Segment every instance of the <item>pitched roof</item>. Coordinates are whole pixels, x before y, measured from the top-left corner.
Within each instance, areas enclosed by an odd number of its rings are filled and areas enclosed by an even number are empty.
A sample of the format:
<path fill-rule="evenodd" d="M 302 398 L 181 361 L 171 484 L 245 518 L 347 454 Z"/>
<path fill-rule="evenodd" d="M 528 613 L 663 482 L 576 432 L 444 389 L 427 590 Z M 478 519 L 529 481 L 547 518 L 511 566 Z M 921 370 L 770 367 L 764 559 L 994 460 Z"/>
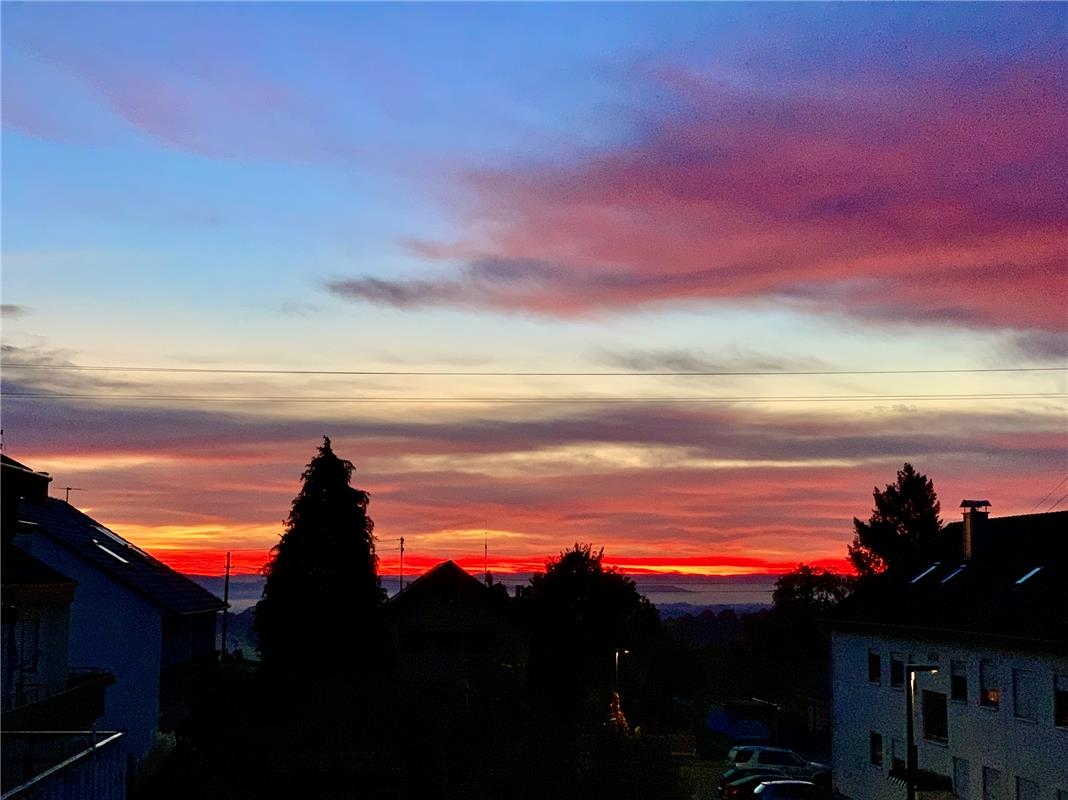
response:
<path fill-rule="evenodd" d="M 0 583 L 6 587 L 13 585 L 77 585 L 75 581 L 31 556 L 14 546 L 5 546 L 0 561 Z"/>
<path fill-rule="evenodd" d="M 195 583 L 120 537 L 71 505 L 56 498 L 48 498 L 43 502 L 21 501 L 19 508 L 20 527 L 33 535 L 46 535 L 60 544 L 97 569 L 141 595 L 168 614 L 184 614 L 220 610 L 224 607 L 224 602 Z"/>
<path fill-rule="evenodd" d="M 444 603 L 451 605 L 461 601 L 468 603 L 494 605 L 496 601 L 494 594 L 486 585 L 451 560 L 438 564 L 413 581 L 402 591 L 390 598 L 382 608 L 382 613 L 388 617 L 406 608 Z"/>
<path fill-rule="evenodd" d="M 981 548 L 967 561 L 960 560 L 961 523 L 945 526 L 942 553 L 921 564 L 889 570 L 861 586 L 835 610 L 831 623 L 837 626 L 859 626 L 968 637 L 979 637 L 1063 648 L 1068 642 L 1068 511 L 986 519 Z"/>

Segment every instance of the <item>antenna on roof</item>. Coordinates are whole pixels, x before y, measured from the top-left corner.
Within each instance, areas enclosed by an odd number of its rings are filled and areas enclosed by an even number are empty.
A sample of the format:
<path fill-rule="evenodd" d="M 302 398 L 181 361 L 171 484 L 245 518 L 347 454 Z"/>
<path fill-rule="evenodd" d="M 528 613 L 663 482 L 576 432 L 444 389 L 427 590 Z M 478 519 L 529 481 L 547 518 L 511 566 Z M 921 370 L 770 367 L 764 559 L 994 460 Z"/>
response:
<path fill-rule="evenodd" d="M 488 568 L 488 531 L 484 528 L 484 580 L 487 585 L 490 585 L 490 574 Z"/>
<path fill-rule="evenodd" d="M 404 590 L 404 571 L 403 567 L 404 563 L 404 537 L 400 537 L 400 556 L 399 579 L 399 586 L 398 593 Z"/>
<path fill-rule="evenodd" d="M 66 486 L 68 487 L 57 487 L 65 490 L 65 502 L 69 503 L 70 491 L 80 491 L 85 490 L 79 487 Z"/>

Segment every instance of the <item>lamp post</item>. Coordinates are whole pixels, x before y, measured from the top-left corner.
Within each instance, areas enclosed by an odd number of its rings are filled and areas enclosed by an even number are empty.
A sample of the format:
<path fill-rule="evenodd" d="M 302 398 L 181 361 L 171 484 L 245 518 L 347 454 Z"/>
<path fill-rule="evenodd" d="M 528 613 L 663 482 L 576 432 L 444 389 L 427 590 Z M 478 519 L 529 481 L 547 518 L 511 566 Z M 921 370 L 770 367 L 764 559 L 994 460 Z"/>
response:
<path fill-rule="evenodd" d="M 915 675 L 920 672 L 933 674 L 938 672 L 938 665 L 908 664 L 905 669 L 907 683 L 906 698 L 906 736 L 907 758 L 906 770 L 907 800 L 916 800 L 915 774 L 918 769 L 917 749 L 914 740 L 914 709 Z"/>
<path fill-rule="evenodd" d="M 618 693 L 619 683 L 619 662 L 621 654 L 629 654 L 629 650 L 617 648 L 614 652 L 615 675 L 614 686 L 615 691 Z"/>

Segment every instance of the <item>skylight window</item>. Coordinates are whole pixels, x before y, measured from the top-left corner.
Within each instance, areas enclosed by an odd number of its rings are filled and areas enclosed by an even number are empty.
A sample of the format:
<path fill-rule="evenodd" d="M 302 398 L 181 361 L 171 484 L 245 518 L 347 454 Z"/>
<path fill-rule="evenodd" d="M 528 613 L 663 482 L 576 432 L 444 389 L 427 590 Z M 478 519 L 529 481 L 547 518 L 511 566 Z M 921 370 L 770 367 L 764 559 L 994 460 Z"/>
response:
<path fill-rule="evenodd" d="M 143 555 L 147 555 L 144 551 L 127 541 L 108 529 L 100 525 L 93 525 L 94 528 L 117 544 L 123 547 L 131 549 Z"/>
<path fill-rule="evenodd" d="M 940 566 L 940 562 L 936 562 L 919 574 L 912 579 L 911 582 L 913 585 L 928 575 L 933 571 L 939 566 Z"/>
<path fill-rule="evenodd" d="M 129 561 L 102 544 L 97 539 L 92 539 L 93 543 L 100 549 L 111 556 L 124 564 L 128 564 Z"/>
<path fill-rule="evenodd" d="M 1033 569 L 1024 575 L 1014 583 L 1018 586 L 1023 584 L 1040 571 L 1044 568 L 1040 566 Z"/>
<path fill-rule="evenodd" d="M 964 571 L 966 565 L 963 564 L 958 567 L 946 577 L 942 579 L 941 584 L 944 584 L 948 582 L 963 571 Z"/>

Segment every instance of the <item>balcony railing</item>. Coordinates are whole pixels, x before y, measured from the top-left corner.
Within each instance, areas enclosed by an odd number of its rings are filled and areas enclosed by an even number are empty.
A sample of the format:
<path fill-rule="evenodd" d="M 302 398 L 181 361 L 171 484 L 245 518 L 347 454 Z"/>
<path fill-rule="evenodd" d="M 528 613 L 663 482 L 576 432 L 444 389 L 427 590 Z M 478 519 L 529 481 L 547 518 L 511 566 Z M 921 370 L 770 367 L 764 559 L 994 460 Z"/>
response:
<path fill-rule="evenodd" d="M 93 722 L 103 714 L 105 689 L 115 681 L 115 675 L 102 669 L 82 668 L 71 670 L 66 680 L 45 684 L 21 683 L 16 685 L 10 695 L 5 696 L 2 723 L 4 729 L 40 730 L 45 729 L 79 729 L 91 727 Z"/>
<path fill-rule="evenodd" d="M 2 748 L 2 771 L 0 775 L 0 800 L 124 800 L 126 785 L 126 757 L 118 744 L 123 734 L 118 732 L 80 731 L 27 731 L 5 730 Z"/>

